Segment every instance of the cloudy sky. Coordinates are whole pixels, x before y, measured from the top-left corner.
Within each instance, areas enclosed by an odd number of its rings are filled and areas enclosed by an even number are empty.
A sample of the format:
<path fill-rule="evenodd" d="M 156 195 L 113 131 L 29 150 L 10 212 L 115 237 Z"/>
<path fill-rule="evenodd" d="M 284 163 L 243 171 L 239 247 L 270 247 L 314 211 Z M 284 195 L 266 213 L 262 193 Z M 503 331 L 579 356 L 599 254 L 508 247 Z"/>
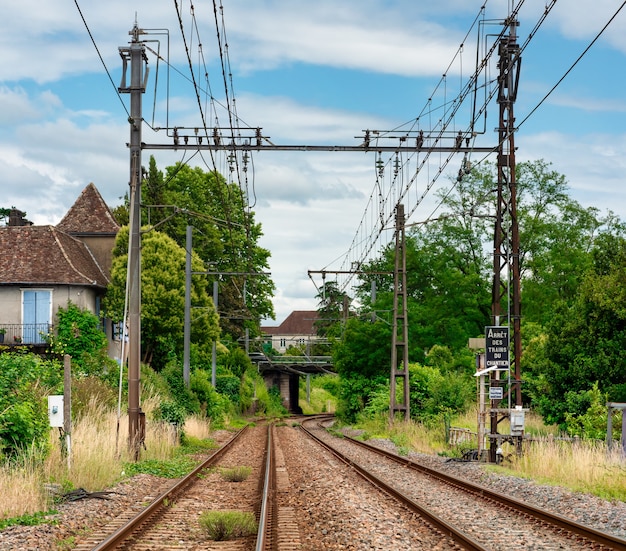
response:
<path fill-rule="evenodd" d="M 134 22 L 147 31 L 149 78 L 143 102 L 144 116 L 143 141 L 149 144 L 172 144 L 164 126 L 195 127 L 230 125 L 226 105 L 234 105 L 239 127 L 260 128 L 273 144 L 356 146 L 367 129 L 381 131 L 381 144 L 396 145 L 391 136 L 423 130 L 428 135 L 442 135 L 448 144 L 456 130 L 467 131 L 474 108 L 485 103 L 496 75 L 495 56 L 481 73 L 476 89 L 457 104 L 457 99 L 502 28 L 502 20 L 520 3 L 517 42 L 524 45 L 515 113 L 517 161 L 544 159 L 567 178 L 574 198 L 584 205 L 612 211 L 626 219 L 626 11 L 621 0 L 558 1 L 541 26 L 533 31 L 550 0 L 442 0 L 433 3 L 410 0 L 229 0 L 203 1 L 132 0 L 39 2 L 0 0 L 0 49 L 0 171 L 2 178 L 0 206 L 20 208 L 36 224 L 56 224 L 88 183 L 93 181 L 111 207 L 119 204 L 128 187 L 129 95 L 118 95 L 122 66 L 118 48 L 127 46 Z M 275 306 L 278 324 L 294 309 L 315 309 L 317 290 L 307 271 L 342 270 L 350 252 L 363 253 L 363 238 L 382 227 L 379 194 L 388 198 L 383 220 L 402 189 L 410 223 L 426 220 L 436 207 L 435 192 L 449 188 L 463 161 L 460 155 L 447 162 L 447 154 L 399 156 L 399 172 L 392 154 L 383 155 L 384 172 L 377 172 L 377 153 L 258 151 L 249 158 L 246 187 L 264 234 L 260 244 L 272 251 L 271 272 L 277 287 Z M 498 105 L 490 100 L 484 117 L 476 117 L 474 147 L 493 147 L 497 142 Z M 210 155 L 146 149 L 143 153 L 144 166 L 153 154 L 161 170 L 179 160 L 205 167 L 212 163 Z M 214 154 L 215 167 L 228 176 L 226 154 Z M 187 52 L 192 61 L 198 92 L 193 87 Z M 391 229 L 381 232 L 381 244 L 391 239 Z M 480 162 L 485 156 L 474 152 L 470 161 Z M 228 102 L 223 81 L 228 81 Z"/>

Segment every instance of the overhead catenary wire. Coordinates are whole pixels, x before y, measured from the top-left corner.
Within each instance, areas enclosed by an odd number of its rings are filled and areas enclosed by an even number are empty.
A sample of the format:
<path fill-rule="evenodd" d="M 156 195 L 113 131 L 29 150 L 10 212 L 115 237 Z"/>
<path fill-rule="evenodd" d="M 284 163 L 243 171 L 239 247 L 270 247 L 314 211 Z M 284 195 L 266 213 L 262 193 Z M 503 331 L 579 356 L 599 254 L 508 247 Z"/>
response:
<path fill-rule="evenodd" d="M 78 0 L 74 0 L 76 7 L 85 27 L 86 30 L 97 53 L 99 58 L 111 84 L 112 85 L 119 100 L 126 113 L 127 117 L 130 116 L 129 112 L 123 100 L 122 99 L 118 89 L 114 82 L 103 58 L 97 45 L 94 37 L 79 5 Z"/>

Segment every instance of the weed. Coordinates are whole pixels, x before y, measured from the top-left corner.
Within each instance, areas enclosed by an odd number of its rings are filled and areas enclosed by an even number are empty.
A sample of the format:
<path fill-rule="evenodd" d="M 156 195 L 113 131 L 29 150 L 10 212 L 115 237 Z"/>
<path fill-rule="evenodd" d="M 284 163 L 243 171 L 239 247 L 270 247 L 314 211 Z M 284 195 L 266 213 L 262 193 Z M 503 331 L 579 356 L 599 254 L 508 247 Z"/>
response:
<path fill-rule="evenodd" d="M 197 464 L 190 456 L 184 455 L 179 455 L 170 460 L 160 460 L 152 459 L 141 461 L 134 463 L 129 463 L 125 464 L 125 471 L 128 476 L 132 476 L 138 474 L 148 474 L 165 478 L 179 478 L 189 473 Z"/>
<path fill-rule="evenodd" d="M 199 518 L 199 523 L 210 539 L 217 541 L 223 541 L 255 534 L 257 529 L 257 524 L 253 513 L 249 512 L 233 511 L 204 511 Z"/>
<path fill-rule="evenodd" d="M 58 512 L 54 510 L 46 512 L 37 512 L 30 514 L 26 514 L 16 517 L 8 518 L 0 520 L 0 530 L 3 530 L 8 527 L 13 526 L 33 526 L 43 524 L 57 524 L 56 520 L 49 518 L 52 515 Z"/>
<path fill-rule="evenodd" d="M 240 482 L 245 480 L 248 478 L 252 471 L 251 467 L 243 466 L 239 466 L 237 467 L 229 468 L 225 468 L 221 469 L 221 475 L 224 480 L 231 482 Z"/>

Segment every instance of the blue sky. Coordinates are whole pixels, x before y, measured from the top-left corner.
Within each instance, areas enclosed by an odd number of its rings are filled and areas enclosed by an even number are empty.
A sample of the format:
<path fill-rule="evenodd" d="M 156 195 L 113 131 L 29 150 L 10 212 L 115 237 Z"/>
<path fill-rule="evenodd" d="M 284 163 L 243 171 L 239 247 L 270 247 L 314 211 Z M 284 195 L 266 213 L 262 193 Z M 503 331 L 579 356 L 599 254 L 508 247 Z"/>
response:
<path fill-rule="evenodd" d="M 472 25 L 483 5 L 487 40 L 498 32 L 513 3 L 509 0 L 442 0 L 433 3 L 410 0 L 317 0 L 223 0 L 223 19 L 234 94 L 239 117 L 252 127 L 260 126 L 275 144 L 356 145 L 363 130 L 405 128 L 429 105 L 437 108 L 454 99 L 476 65 L 478 29 Z M 119 204 L 128 186 L 127 116 L 73 1 L 53 2 L 0 0 L 0 49 L 0 169 L 3 175 L 1 206 L 22 208 L 36 224 L 57 223 L 86 185 L 93 181 L 111 207 Z M 515 138 L 518 161 L 544 159 L 567 178 L 573 197 L 583 205 L 613 211 L 626 219 L 626 7 L 568 76 L 526 121 L 527 115 L 537 106 L 622 5 L 620 0 L 570 0 L 556 4 L 523 53 L 515 119 L 522 124 Z M 253 154 L 254 167 L 249 174 L 249 189 L 254 190 L 256 219 L 264 228 L 261 244 L 272 252 L 271 271 L 277 287 L 275 302 L 277 324 L 293 309 L 314 309 L 316 290 L 306 270 L 338 269 L 355 236 L 376 181 L 374 153 L 289 153 L 264 151 Z M 189 75 L 176 8 L 178 4 L 194 64 L 199 58 L 198 41 L 208 66 L 210 90 L 219 103 L 209 122 L 217 115 L 222 126 L 227 123 L 218 53 L 212 1 L 193 2 L 199 37 L 194 34 L 189 1 L 148 0 L 95 2 L 77 1 L 116 87 L 120 83 L 121 63 L 117 48 L 127 45 L 135 16 L 143 29 L 169 29 L 171 74 L 169 117 L 171 125 L 199 126 L 201 122 L 194 90 L 184 75 Z M 414 223 L 431 215 L 437 190 L 449 187 L 460 166 L 461 157 L 450 163 L 422 202 L 418 203 L 440 161 L 434 158 L 415 182 L 406 200 Z M 144 117 L 151 122 L 154 103 L 156 124 L 165 122 L 164 65 L 160 64 L 156 100 L 152 97 L 157 59 L 149 55 L 150 79 L 144 102 Z M 518 43 L 523 45 L 549 1 L 525 0 L 519 11 Z M 492 146 L 496 143 L 497 104 L 491 101 L 477 145 Z M 181 159 L 183 153 L 144 151 L 144 166 L 152 153 L 162 169 Z M 163 131 L 156 133 L 145 127 L 143 138 L 146 143 L 171 143 Z M 435 125 L 442 111 L 434 108 L 432 117 L 420 117 L 419 128 Z M 465 129 L 468 117 L 461 109 L 452 126 Z M 407 166 L 402 182 L 409 182 L 413 163 Z M 227 172 L 225 159 L 216 156 L 218 164 Z M 160 34 L 161 48 L 163 56 L 167 45 Z"/>

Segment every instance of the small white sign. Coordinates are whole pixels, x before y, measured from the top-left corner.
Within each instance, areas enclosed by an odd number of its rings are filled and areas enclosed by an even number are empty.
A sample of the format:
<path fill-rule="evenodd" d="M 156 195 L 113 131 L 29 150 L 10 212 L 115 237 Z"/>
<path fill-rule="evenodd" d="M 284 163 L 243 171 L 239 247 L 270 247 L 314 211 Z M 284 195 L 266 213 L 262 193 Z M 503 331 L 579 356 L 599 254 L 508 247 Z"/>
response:
<path fill-rule="evenodd" d="M 495 400 L 493 399 L 501 400 L 503 397 L 503 388 L 501 387 L 490 387 L 489 390 L 489 399 Z"/>

